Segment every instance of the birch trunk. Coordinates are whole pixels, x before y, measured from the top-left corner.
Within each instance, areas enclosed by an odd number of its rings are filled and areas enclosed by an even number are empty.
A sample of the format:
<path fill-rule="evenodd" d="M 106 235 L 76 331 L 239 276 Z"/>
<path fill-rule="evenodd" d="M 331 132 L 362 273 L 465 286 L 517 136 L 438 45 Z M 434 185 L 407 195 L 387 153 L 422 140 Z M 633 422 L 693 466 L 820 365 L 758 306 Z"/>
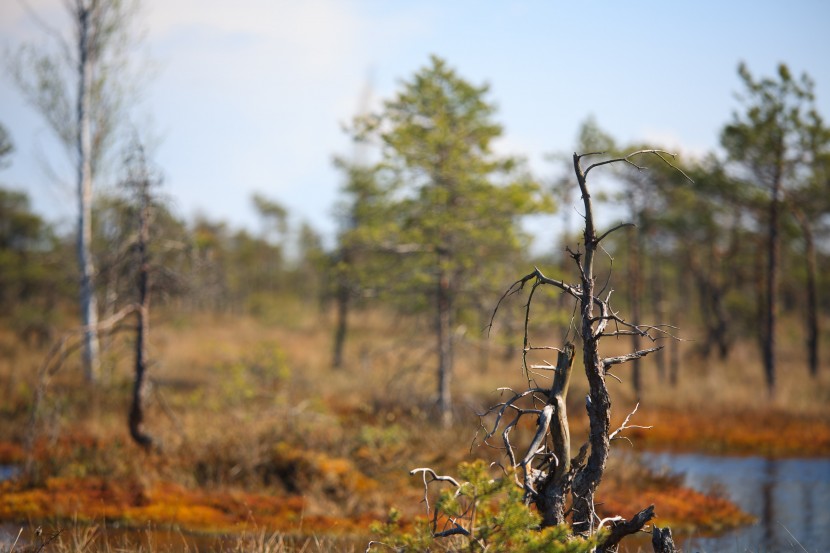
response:
<path fill-rule="evenodd" d="M 91 218 L 93 182 L 92 167 L 91 94 L 93 62 L 91 18 L 93 7 L 77 0 L 78 46 L 79 50 L 77 110 L 78 196 L 79 205 L 77 247 L 77 255 L 80 272 L 80 308 L 84 331 L 84 371 L 87 382 L 94 383 L 100 378 L 100 367 L 98 333 L 98 317 L 94 283 L 95 274 L 91 251 L 92 228 Z"/>

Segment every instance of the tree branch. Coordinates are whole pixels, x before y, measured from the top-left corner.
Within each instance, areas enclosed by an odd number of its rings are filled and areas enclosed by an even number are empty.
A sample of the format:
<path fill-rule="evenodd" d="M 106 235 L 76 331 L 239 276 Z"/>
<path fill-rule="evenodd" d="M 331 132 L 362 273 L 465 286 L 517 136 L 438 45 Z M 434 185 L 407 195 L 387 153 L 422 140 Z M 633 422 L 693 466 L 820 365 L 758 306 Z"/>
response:
<path fill-rule="evenodd" d="M 627 227 L 636 227 L 635 223 L 621 223 L 610 229 L 601 235 L 596 239 L 596 243 L 600 242 L 606 237 L 617 230 Z"/>
<path fill-rule="evenodd" d="M 658 346 L 658 347 L 641 350 L 635 352 L 620 356 L 605 358 L 601 361 L 605 371 L 607 372 L 611 366 L 642 358 L 649 354 L 660 350 L 664 348 L 664 346 Z"/>
<path fill-rule="evenodd" d="M 654 505 L 651 505 L 635 515 L 630 521 L 617 517 L 609 520 L 611 529 L 609 536 L 601 543 L 597 549 L 597 553 L 612 553 L 617 551 L 617 546 L 624 537 L 638 532 L 655 516 L 654 509 Z"/>
<path fill-rule="evenodd" d="M 609 435 L 609 441 L 614 440 L 623 430 L 635 428 L 640 429 L 650 429 L 654 427 L 650 426 L 628 425 L 631 418 L 637 411 L 639 407 L 639 403 L 637 403 L 634 408 L 626 417 L 620 427 Z"/>

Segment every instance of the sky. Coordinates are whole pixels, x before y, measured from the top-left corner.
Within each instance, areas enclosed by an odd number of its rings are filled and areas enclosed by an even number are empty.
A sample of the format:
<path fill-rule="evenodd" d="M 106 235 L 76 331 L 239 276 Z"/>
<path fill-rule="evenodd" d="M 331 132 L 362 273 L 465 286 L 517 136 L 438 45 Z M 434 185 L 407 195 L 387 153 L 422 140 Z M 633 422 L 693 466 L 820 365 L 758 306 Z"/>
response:
<path fill-rule="evenodd" d="M 496 146 L 499 153 L 523 156 L 537 178 L 549 178 L 559 170 L 545 155 L 554 152 L 572 153 L 579 125 L 589 116 L 620 142 L 653 141 L 688 156 L 717 150 L 719 132 L 739 105 L 735 95 L 741 88 L 736 66 L 743 60 L 755 76 L 773 76 L 782 61 L 797 75 L 806 72 L 815 80 L 819 111 L 830 119 L 830 3 L 825 0 L 768 1 L 764 0 L 629 1 L 361 0 L 144 0 L 136 25 L 145 37 L 135 53 L 136 67 L 149 67 L 130 120 L 151 138 L 152 158 L 164 175 L 164 189 L 174 210 L 187 219 L 199 214 L 256 230 L 260 226 L 250 197 L 257 192 L 288 207 L 294 223 L 308 222 L 330 242 L 337 228 L 334 213 L 343 177 L 332 167 L 332 157 L 356 155 L 343 127 L 364 106 L 367 88 L 375 110 L 436 53 L 472 84 L 490 83 L 489 99 L 499 107 L 495 118 L 506 130 Z M 4 69 L 0 74 L 0 119 L 16 146 L 11 166 L 0 171 L 0 185 L 27 191 L 38 214 L 70 226 L 75 214 L 73 171 L 42 117 L 28 105 Z M 1 0 L 0 5 L 0 46 L 6 54 L 23 42 L 42 41 L 45 33 L 34 17 L 68 34 L 70 26 L 61 0 Z"/>

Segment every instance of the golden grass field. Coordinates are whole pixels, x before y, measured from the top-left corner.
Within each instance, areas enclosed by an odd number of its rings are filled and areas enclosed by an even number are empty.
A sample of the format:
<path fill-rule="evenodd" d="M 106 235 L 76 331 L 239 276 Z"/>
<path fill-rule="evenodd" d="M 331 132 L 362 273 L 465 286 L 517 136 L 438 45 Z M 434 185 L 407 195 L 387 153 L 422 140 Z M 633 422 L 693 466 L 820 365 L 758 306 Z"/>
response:
<path fill-rule="evenodd" d="M 108 381 L 93 393 L 82 382 L 78 360 L 72 357 L 51 380 L 35 428 L 29 422 L 37 369 L 44 352 L 1 334 L 0 381 L 3 415 L 0 427 L 0 464 L 24 464 L 27 440 L 33 442 L 31 475 L 0 483 L 0 520 L 25 528 L 66 529 L 52 545 L 62 551 L 118 550 L 99 537 L 114 525 L 217 533 L 238 532 L 227 549 L 255 551 L 331 550 L 335 545 L 369 540 L 369 525 L 395 505 L 410 522 L 421 513 L 422 486 L 407 471 L 421 465 L 451 474 L 459 461 L 477 458 L 497 459 L 500 452 L 477 445 L 478 411 L 498 400 L 497 387 L 525 385 L 518 355 L 504 356 L 504 337 L 493 337 L 486 366 L 482 362 L 478 333 L 468 331 L 458 342 L 454 395 L 457 406 L 454 426 L 446 429 L 432 423 L 433 361 L 426 324 L 377 311 L 355 312 L 342 370 L 330 368 L 333 316 L 292 299 L 267 321 L 240 315 L 183 314 L 171 308 L 156 314 L 151 336 L 152 388 L 147 399 L 147 430 L 162 442 L 162 450 L 146 454 L 130 441 L 126 426 L 130 387 L 131 352 L 128 338 L 116 339 L 109 353 Z M 823 352 L 823 369 L 816 381 L 808 378 L 798 340 L 785 338 L 780 356 L 780 389 L 774 400 L 767 397 L 754 344 L 741 342 L 726 363 L 705 362 L 681 350 L 683 362 L 677 389 L 659 382 L 650 363 L 644 364 L 644 390 L 633 423 L 654 427 L 629 433 L 633 446 L 619 441 L 620 452 L 661 449 L 787 456 L 830 456 L 830 378 L 827 346 Z M 627 515 L 655 502 L 660 524 L 712 531 L 745 522 L 748 517 L 724 499 L 680 488 L 677 477 L 650 474 L 626 454 L 610 466 L 600 492 L 606 513 Z M 572 440 L 577 446 L 585 437 L 584 378 L 575 377 L 569 399 Z M 614 402 L 612 424 L 620 424 L 636 403 L 624 368 L 617 372 L 624 382 L 608 381 Z M 168 547 L 144 541 L 141 547 L 150 552 Z M 95 548 L 85 542 L 93 531 L 98 528 Z"/>

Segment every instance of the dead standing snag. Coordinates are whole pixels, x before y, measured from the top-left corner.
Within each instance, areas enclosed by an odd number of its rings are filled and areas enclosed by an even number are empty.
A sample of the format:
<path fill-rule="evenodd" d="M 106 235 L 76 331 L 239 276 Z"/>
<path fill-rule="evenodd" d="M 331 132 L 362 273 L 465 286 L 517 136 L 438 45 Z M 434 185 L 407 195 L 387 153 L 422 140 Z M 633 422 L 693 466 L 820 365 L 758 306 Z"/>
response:
<path fill-rule="evenodd" d="M 502 298 L 518 293 L 531 283 L 526 306 L 523 358 L 523 366 L 528 378 L 528 389 L 521 391 L 501 389 L 508 397 L 482 414 L 482 420 L 491 416 L 494 420 L 486 426 L 485 443 L 504 450 L 509 463 L 507 473 L 523 491 L 524 502 L 535 506 L 541 518 L 542 528 L 569 523 L 571 534 L 598 538 L 597 552 L 614 552 L 625 536 L 641 531 L 655 515 L 653 506 L 649 506 L 627 520 L 619 516 L 600 520 L 595 511 L 594 496 L 603 476 L 610 451 L 610 440 L 624 438 L 620 434 L 627 429 L 637 427 L 628 423 L 638 408 L 632 411 L 618 429 L 612 431 L 610 424 L 611 401 L 605 378 L 613 366 L 643 357 L 661 348 L 653 347 L 614 357 L 603 357 L 599 348 L 602 338 L 635 335 L 655 341 L 660 337 L 670 336 L 667 326 L 647 326 L 627 321 L 611 307 L 611 292 L 597 292 L 594 265 L 595 256 L 602 240 L 625 225 L 619 225 L 601 234 L 596 230 L 587 177 L 591 170 L 609 164 L 622 163 L 644 170 L 632 161 L 639 156 L 653 156 L 672 167 L 671 154 L 660 150 L 641 150 L 625 156 L 596 162 L 583 169 L 582 161 L 594 153 L 573 156 L 573 166 L 581 194 L 584 211 L 583 249 L 569 250 L 578 272 L 578 283 L 571 284 L 545 276 L 538 268 L 514 283 Z M 528 331 L 534 292 L 541 286 L 553 286 L 576 302 L 578 317 L 576 326 L 582 348 L 582 358 L 589 387 L 585 405 L 589 420 L 589 436 L 577 455 L 571 458 L 569 428 L 566 409 L 566 399 L 576 349 L 573 343 L 566 343 L 559 351 L 556 365 L 533 365 L 528 363 L 528 353 L 535 350 L 556 348 L 531 346 Z M 522 447 L 510 441 L 511 432 L 526 416 L 534 416 L 536 430 L 528 445 Z M 452 520 L 455 534 L 476 535 L 475 521 Z M 673 550 L 670 532 L 654 530 L 659 534 L 660 552 Z M 425 489 L 437 478 L 430 469 L 417 469 L 424 474 Z M 539 386 L 534 380 L 552 373 L 550 386 Z M 434 521 L 438 519 L 438 513 L 431 513 Z M 444 533 L 434 531 L 433 536 L 438 537 Z"/>

